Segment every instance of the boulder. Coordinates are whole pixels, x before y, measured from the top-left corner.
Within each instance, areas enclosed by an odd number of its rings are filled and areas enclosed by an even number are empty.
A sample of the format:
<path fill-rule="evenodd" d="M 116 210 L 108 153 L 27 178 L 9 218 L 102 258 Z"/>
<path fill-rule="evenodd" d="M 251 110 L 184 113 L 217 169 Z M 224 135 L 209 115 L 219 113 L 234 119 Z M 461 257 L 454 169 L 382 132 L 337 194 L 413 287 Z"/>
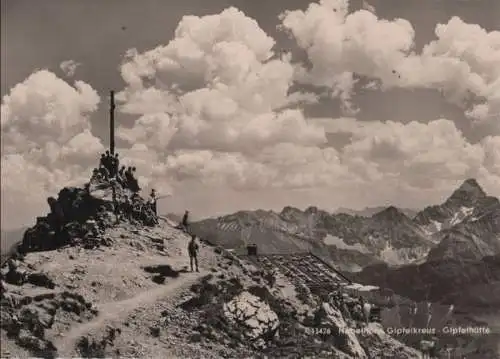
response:
<path fill-rule="evenodd" d="M 229 302 L 224 304 L 224 315 L 227 320 L 235 326 L 235 329 L 241 330 L 244 336 L 251 340 L 257 340 L 262 338 L 271 339 L 276 333 L 280 323 L 277 315 L 269 306 L 269 305 L 247 291 L 244 291 Z"/>

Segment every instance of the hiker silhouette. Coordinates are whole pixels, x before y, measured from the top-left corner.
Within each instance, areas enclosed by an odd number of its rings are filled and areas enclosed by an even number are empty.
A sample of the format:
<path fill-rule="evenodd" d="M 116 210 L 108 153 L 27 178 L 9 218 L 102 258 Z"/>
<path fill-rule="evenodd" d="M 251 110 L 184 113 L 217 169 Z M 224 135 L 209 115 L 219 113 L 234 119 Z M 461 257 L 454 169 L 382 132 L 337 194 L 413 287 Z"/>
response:
<path fill-rule="evenodd" d="M 191 239 L 188 245 L 188 251 L 190 259 L 190 261 L 191 273 L 193 270 L 193 263 L 195 264 L 196 272 L 199 272 L 197 255 L 198 253 L 199 246 L 196 242 L 196 236 L 192 235 Z"/>
<path fill-rule="evenodd" d="M 188 220 L 189 216 L 189 212 L 190 211 L 186 210 L 183 216 L 182 220 L 180 224 L 180 226 L 184 231 L 188 232 L 189 228 L 188 227 L 189 225 Z"/>

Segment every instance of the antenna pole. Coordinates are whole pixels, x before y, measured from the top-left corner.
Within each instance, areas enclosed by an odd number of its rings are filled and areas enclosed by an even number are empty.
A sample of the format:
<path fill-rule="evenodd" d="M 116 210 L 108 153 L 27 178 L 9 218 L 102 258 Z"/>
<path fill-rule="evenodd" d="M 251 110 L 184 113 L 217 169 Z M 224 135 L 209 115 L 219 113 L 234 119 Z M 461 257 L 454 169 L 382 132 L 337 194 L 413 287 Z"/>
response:
<path fill-rule="evenodd" d="M 109 124 L 110 128 L 109 127 L 110 133 L 110 151 L 111 155 L 114 155 L 115 143 L 115 135 L 114 130 L 115 132 L 114 114 L 115 108 L 114 96 L 114 92 L 112 89 L 110 92 L 110 120 Z"/>

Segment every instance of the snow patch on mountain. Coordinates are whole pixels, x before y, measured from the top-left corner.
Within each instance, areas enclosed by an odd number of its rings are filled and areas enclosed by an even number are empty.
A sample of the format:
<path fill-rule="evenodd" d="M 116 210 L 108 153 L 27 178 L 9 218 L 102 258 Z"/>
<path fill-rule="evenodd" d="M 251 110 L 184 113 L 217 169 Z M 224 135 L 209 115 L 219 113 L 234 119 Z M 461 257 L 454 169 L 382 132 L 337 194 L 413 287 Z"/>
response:
<path fill-rule="evenodd" d="M 370 253 L 370 252 L 367 247 L 359 243 L 352 245 L 346 243 L 343 238 L 338 237 L 333 235 L 327 234 L 323 241 L 326 245 L 334 246 L 339 249 L 352 250 L 357 251 L 363 253 Z"/>
<path fill-rule="evenodd" d="M 476 208 L 474 207 L 463 206 L 458 210 L 447 220 L 443 222 L 440 222 L 436 220 L 431 219 L 429 224 L 421 227 L 428 235 L 433 235 L 443 230 L 448 229 L 463 222 L 463 221 L 472 216 Z"/>
<path fill-rule="evenodd" d="M 435 220 L 431 220 L 431 222 L 430 224 L 426 226 L 422 226 L 422 228 L 426 234 L 431 235 L 432 235 L 442 230 L 444 224 Z"/>
<path fill-rule="evenodd" d="M 377 290 L 380 288 L 377 286 L 369 285 L 365 285 L 357 283 L 353 283 L 344 287 L 346 289 L 351 289 L 351 290 L 367 292 L 370 291 Z"/>
<path fill-rule="evenodd" d="M 276 231 L 294 233 L 298 233 L 299 231 L 299 226 L 298 224 L 286 222 L 280 219 L 273 217 L 268 217 L 270 218 L 265 218 L 261 221 L 260 222 L 260 229 L 261 231 L 268 230 L 272 230 Z"/>
<path fill-rule="evenodd" d="M 340 267 L 340 269 L 345 271 L 348 272 L 354 273 L 361 272 L 363 269 L 363 267 L 354 263 L 350 264 L 347 264 Z"/>
<path fill-rule="evenodd" d="M 401 248 L 397 249 L 393 247 L 390 243 L 386 243 L 385 248 L 380 252 L 379 257 L 382 261 L 386 262 L 389 266 L 396 266 L 400 265 L 413 263 L 420 260 L 426 257 L 430 249 L 426 247 L 406 248 Z"/>
<path fill-rule="evenodd" d="M 459 211 L 456 212 L 451 219 L 449 223 L 450 227 L 460 223 L 466 218 L 472 214 L 474 210 L 474 207 L 468 207 L 462 206 Z"/>

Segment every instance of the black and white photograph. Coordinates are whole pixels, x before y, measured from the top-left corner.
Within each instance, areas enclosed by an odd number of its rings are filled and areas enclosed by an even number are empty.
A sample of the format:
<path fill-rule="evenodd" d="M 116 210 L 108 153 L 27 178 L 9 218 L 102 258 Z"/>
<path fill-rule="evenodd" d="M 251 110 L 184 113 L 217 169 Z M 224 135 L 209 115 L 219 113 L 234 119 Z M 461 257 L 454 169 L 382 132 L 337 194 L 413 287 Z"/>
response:
<path fill-rule="evenodd" d="M 1 0 L 1 169 L 0 358 L 258 359 L 500 359 L 500 0 Z"/>

